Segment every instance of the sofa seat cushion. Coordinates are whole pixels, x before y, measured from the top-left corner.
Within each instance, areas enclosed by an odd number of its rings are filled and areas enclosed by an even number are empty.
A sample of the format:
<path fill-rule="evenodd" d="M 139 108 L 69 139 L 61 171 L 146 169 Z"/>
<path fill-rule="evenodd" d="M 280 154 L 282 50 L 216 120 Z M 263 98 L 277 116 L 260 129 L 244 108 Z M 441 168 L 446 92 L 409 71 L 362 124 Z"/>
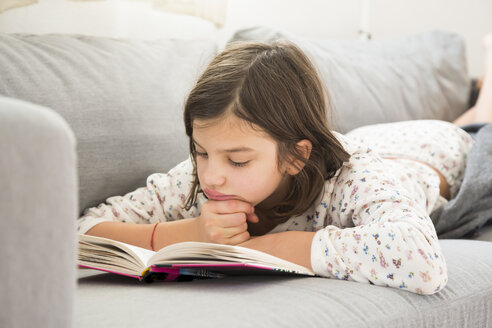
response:
<path fill-rule="evenodd" d="M 444 289 L 434 295 L 421 295 L 398 289 L 335 279 L 305 277 L 236 277 L 180 282 L 145 284 L 133 278 L 92 270 L 79 270 L 75 320 L 76 327 L 116 327 L 120 326 L 167 327 L 343 327 L 486 327 L 492 320 L 492 242 L 471 240 L 447 239 L 440 241 L 448 267 L 449 280 Z"/>

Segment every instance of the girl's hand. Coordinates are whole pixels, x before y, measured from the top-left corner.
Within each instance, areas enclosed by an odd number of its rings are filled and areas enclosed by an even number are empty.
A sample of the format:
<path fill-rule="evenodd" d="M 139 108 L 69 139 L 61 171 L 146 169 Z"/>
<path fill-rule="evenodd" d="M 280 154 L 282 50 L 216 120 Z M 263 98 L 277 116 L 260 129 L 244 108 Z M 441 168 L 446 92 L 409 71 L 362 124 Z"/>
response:
<path fill-rule="evenodd" d="M 206 242 L 233 245 L 239 244 L 250 239 L 250 235 L 247 230 L 248 226 L 246 221 L 257 223 L 259 219 L 254 212 L 254 207 L 249 203 L 239 200 L 234 199 L 223 201 L 209 200 L 203 204 L 200 216 L 196 218 L 195 223 L 197 230 L 199 241 Z"/>

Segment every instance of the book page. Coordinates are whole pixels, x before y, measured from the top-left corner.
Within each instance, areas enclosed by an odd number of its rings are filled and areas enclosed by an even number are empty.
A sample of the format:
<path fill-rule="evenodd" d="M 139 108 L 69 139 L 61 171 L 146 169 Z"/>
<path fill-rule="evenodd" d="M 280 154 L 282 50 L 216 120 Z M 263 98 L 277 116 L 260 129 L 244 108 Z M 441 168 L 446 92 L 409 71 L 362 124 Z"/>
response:
<path fill-rule="evenodd" d="M 80 241 L 79 244 L 78 260 L 79 264 L 84 261 L 88 261 L 98 265 L 98 266 L 105 265 L 110 265 L 124 268 L 133 272 L 141 272 L 141 264 L 128 254 L 123 252 L 115 246 L 109 245 L 103 245 L 89 244 L 84 241 Z"/>
<path fill-rule="evenodd" d="M 149 260 L 149 264 L 169 263 L 176 260 L 180 263 L 186 261 L 189 263 L 202 263 L 203 260 L 215 261 L 220 260 L 239 263 L 250 263 L 270 267 L 280 268 L 305 273 L 314 274 L 313 271 L 307 268 L 271 255 L 263 252 L 251 249 L 245 247 L 219 244 L 198 242 L 182 242 L 165 247 L 156 252 Z"/>
<path fill-rule="evenodd" d="M 93 236 L 84 234 L 78 234 L 79 240 L 97 245 L 111 245 L 117 247 L 122 252 L 127 254 L 131 256 L 142 270 L 148 267 L 149 260 L 156 252 L 150 250 L 118 241 L 106 238 Z M 114 249 L 108 248 L 104 250 L 117 254 L 119 252 Z M 84 255 L 88 255 L 86 251 Z M 117 255 L 122 256 L 121 253 Z"/>

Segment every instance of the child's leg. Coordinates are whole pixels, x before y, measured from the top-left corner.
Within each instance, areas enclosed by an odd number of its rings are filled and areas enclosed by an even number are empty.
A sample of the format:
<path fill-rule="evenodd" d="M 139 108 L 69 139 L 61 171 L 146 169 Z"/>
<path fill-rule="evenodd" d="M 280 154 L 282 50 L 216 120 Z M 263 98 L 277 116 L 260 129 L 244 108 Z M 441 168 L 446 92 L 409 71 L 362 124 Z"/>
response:
<path fill-rule="evenodd" d="M 455 120 L 452 123 L 458 126 L 462 126 L 474 123 L 476 122 L 476 106 L 474 106 L 466 111 Z"/>
<path fill-rule="evenodd" d="M 483 40 L 483 46 L 485 50 L 485 71 L 479 95 L 475 106 L 470 109 L 457 118 L 453 123 L 460 126 L 467 124 L 486 122 L 492 122 L 492 33 L 488 33 Z"/>

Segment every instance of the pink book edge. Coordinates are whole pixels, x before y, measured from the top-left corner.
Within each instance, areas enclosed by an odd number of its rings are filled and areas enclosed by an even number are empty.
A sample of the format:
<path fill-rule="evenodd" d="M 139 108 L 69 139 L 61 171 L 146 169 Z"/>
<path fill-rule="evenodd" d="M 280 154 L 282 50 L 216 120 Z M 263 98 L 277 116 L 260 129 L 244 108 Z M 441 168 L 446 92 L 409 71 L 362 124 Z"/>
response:
<path fill-rule="evenodd" d="M 127 274 L 115 271 L 99 268 L 89 266 L 85 265 L 80 265 L 80 264 L 77 266 L 96 270 L 103 271 L 120 275 L 136 278 L 141 279 L 141 277 L 139 276 Z"/>
<path fill-rule="evenodd" d="M 179 268 L 160 268 L 158 269 L 163 269 L 155 272 L 164 272 L 168 273 L 168 275 L 164 281 L 172 281 L 176 279 L 180 274 L 179 272 Z M 139 276 L 127 274 L 115 271 L 84 265 L 78 264 L 79 267 L 87 268 L 116 274 L 130 277 L 139 279 L 141 281 L 143 276 Z M 143 273 L 146 271 L 144 269 Z"/>
<path fill-rule="evenodd" d="M 189 268 L 195 268 L 218 267 L 247 267 L 263 269 L 270 270 L 274 270 L 274 268 L 270 267 L 246 263 L 224 263 L 222 264 L 174 264 L 173 263 L 171 267 L 158 267 L 154 265 L 151 265 L 151 271 L 154 272 L 166 272 L 166 269 L 175 268 L 177 269 L 182 267 Z"/>
<path fill-rule="evenodd" d="M 177 279 L 180 275 L 180 268 L 196 268 L 196 269 L 213 267 L 217 268 L 220 267 L 224 268 L 237 267 L 253 268 L 276 271 L 276 269 L 272 267 L 258 265 L 254 264 L 246 263 L 218 263 L 214 264 L 213 263 L 209 264 L 172 264 L 168 267 L 160 267 L 153 265 L 143 271 L 141 276 L 132 275 L 110 270 L 84 265 L 77 265 L 80 267 L 88 268 L 130 277 L 139 279 L 141 282 L 147 271 L 158 273 L 168 273 L 167 277 L 163 281 L 173 281 Z M 282 271 L 287 272 L 289 271 L 279 270 L 277 271 Z"/>

